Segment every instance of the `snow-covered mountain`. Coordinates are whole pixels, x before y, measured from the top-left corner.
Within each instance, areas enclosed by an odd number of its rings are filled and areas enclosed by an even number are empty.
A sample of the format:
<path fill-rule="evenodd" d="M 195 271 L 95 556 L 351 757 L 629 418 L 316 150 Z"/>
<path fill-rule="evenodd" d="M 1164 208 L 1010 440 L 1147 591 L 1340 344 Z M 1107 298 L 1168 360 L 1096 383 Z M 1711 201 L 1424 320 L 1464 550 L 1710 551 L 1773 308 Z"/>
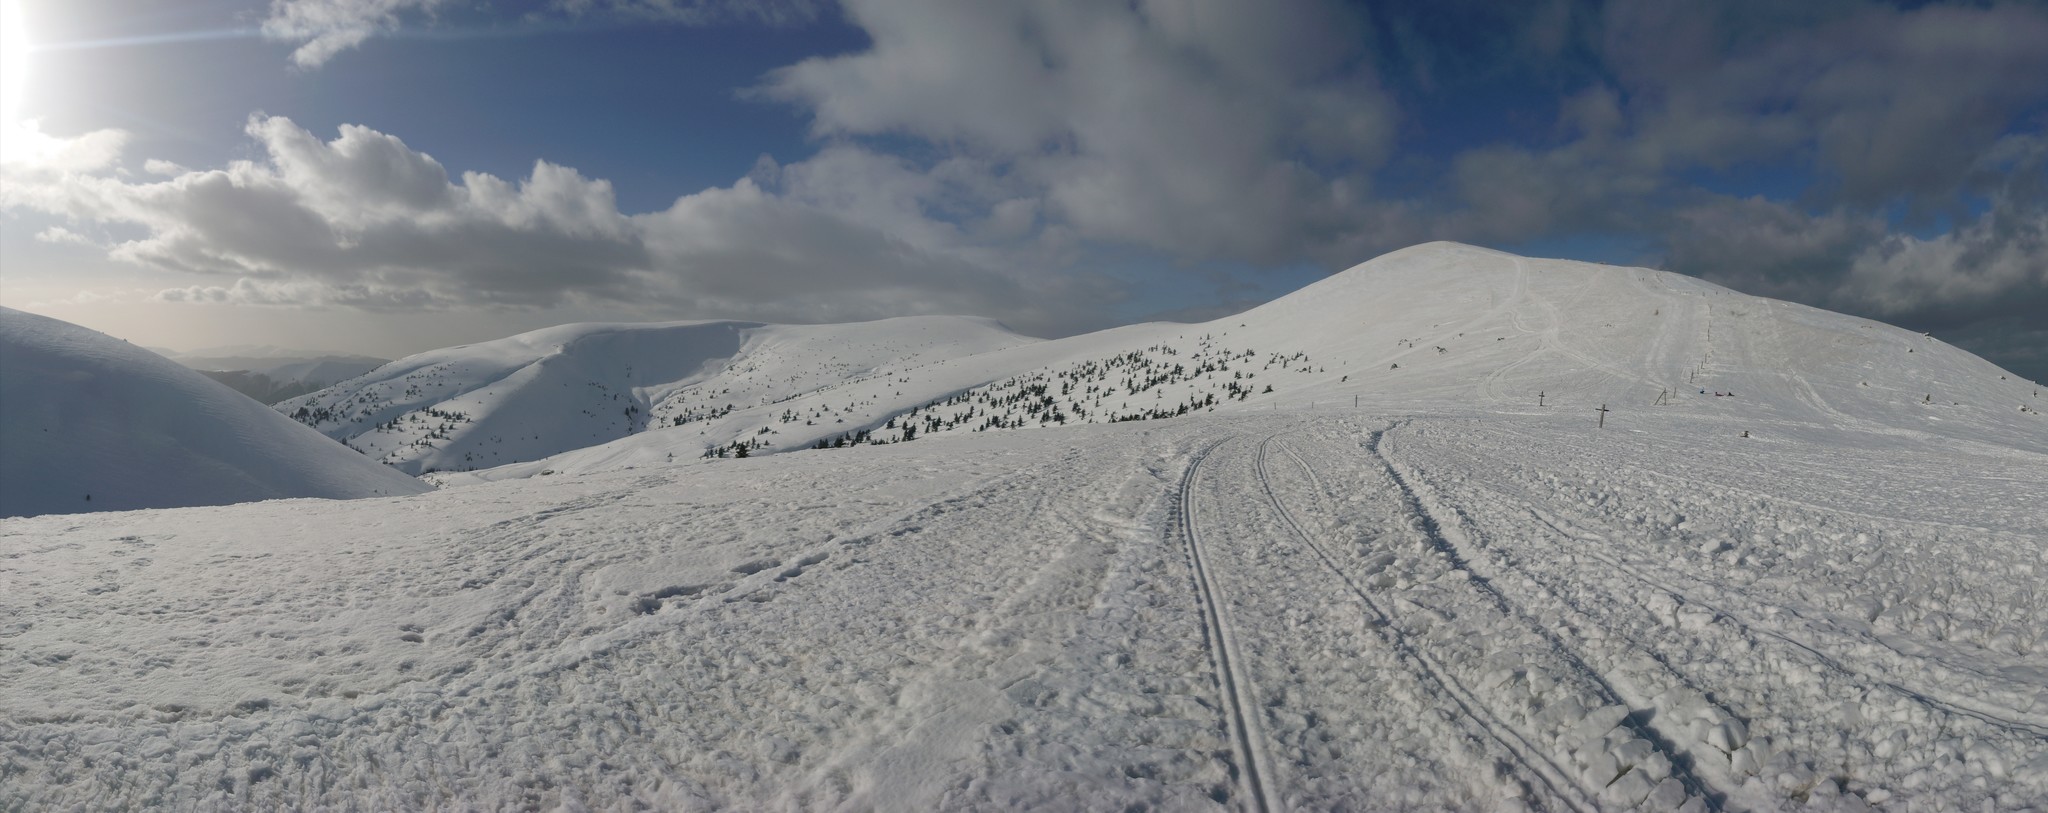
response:
<path fill-rule="evenodd" d="M 908 317 L 863 323 L 830 325 L 776 325 L 728 321 L 563 325 L 494 341 L 412 355 L 338 386 L 278 404 L 275 409 L 379 460 L 409 472 L 466 471 L 537 459 L 650 431 L 712 421 L 736 410 L 759 410 L 793 396 L 818 393 L 857 380 L 887 380 L 939 359 L 1034 343 L 988 320 L 962 317 Z"/>
<path fill-rule="evenodd" d="M 417 494 L 430 486 L 355 453 L 192 371 L 139 347 L 75 325 L 10 309 L 0 309 L 0 482 L 0 516 L 210 505 L 289 497 L 349 498 Z"/>
<path fill-rule="evenodd" d="M 876 443 L 940 434 L 1260 410 L 1364 405 L 1459 412 L 1477 409 L 1610 410 L 1615 420 L 1647 411 L 1716 417 L 1740 432 L 1745 421 L 2003 444 L 2048 451 L 2048 405 L 2034 385 L 1950 344 L 1884 324 L 1729 290 L 1694 278 L 1647 269 L 1523 257 L 1459 244 L 1430 243 L 1382 256 L 1244 313 L 1201 324 L 1156 323 L 954 357 L 768 402 L 734 401 L 734 411 L 686 413 L 682 424 L 460 479 L 493 479 L 642 465 L 712 454 L 763 453 L 853 442 Z"/>
<path fill-rule="evenodd" d="M 985 349 L 935 336 L 911 358 L 903 324 L 790 328 L 729 323 L 569 327 L 419 356 L 320 406 L 365 444 L 434 432 L 434 446 L 612 432 L 605 444 L 443 479 L 469 484 L 401 500 L 293 503 L 0 519 L 0 808 L 352 809 L 1291 810 L 1751 811 L 2048 810 L 2048 512 L 2048 434 L 2032 385 L 1927 337 L 1640 269 L 1530 259 L 1435 243 L 1380 258 L 1253 311 L 1201 325 L 1155 324 L 1037 343 L 983 329 Z"/>
<path fill-rule="evenodd" d="M 263 345 L 237 345 L 182 352 L 156 348 L 147 348 L 266 404 L 274 403 L 322 389 L 366 373 L 386 363 L 388 359 L 352 354 L 301 350 Z"/>

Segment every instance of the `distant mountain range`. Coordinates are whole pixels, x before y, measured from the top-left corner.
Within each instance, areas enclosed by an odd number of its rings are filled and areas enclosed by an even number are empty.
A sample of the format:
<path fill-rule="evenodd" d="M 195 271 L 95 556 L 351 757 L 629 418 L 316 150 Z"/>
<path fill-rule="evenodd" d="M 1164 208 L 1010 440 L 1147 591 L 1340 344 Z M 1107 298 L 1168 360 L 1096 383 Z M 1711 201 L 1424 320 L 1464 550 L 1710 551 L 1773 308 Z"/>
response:
<path fill-rule="evenodd" d="M 159 348 L 147 348 L 186 367 L 193 369 L 265 404 L 272 404 L 331 386 L 371 371 L 386 363 L 387 359 L 351 354 L 303 350 L 262 345 L 235 345 L 183 352 Z"/>

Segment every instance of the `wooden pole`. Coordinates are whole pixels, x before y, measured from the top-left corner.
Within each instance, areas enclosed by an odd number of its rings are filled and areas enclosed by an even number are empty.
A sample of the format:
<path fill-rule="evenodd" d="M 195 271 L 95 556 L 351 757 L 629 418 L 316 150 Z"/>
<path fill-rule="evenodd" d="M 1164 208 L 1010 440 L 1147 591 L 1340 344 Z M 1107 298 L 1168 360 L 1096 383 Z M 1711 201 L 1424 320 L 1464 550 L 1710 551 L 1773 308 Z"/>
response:
<path fill-rule="evenodd" d="M 1604 416 L 1610 410 L 1603 404 L 1598 408 L 1599 418 L 1598 428 L 1604 428 Z"/>

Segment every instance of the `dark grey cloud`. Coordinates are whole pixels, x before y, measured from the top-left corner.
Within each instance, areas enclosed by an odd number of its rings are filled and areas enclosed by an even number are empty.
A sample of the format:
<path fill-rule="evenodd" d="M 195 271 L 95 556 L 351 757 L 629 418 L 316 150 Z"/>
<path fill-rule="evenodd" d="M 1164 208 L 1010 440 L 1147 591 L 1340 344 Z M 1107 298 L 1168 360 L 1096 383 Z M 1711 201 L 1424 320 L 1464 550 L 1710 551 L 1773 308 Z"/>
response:
<path fill-rule="evenodd" d="M 2048 186 L 2048 137 L 2012 136 L 2001 140 L 1969 170 L 1973 177 L 2001 179 L 1988 192 L 1985 211 L 1949 230 L 1929 237 L 1896 232 L 1880 215 L 1838 209 L 1818 216 L 1784 203 L 1757 199 L 1719 199 L 1686 208 L 1677 215 L 1682 225 L 1669 236 L 1667 267 L 1745 290 L 1878 318 L 1918 329 L 1936 331 L 2030 378 L 2048 378 L 2048 345 L 2035 343 L 2048 337 Z"/>
<path fill-rule="evenodd" d="M 1369 172 L 1384 162 L 1393 145 L 1396 115 L 1358 44 L 1366 22 L 1342 4 L 1307 2 L 1280 8 L 1241 3 L 947 2 L 849 1 L 846 13 L 873 37 L 873 48 L 853 54 L 810 59 L 771 74 L 757 92 L 808 109 L 820 137 L 910 136 L 981 162 L 1006 201 L 1024 200 L 1055 226 L 1089 239 L 1152 247 L 1188 259 L 1242 259 L 1270 263 L 1298 260 L 1352 232 L 1370 198 Z"/>

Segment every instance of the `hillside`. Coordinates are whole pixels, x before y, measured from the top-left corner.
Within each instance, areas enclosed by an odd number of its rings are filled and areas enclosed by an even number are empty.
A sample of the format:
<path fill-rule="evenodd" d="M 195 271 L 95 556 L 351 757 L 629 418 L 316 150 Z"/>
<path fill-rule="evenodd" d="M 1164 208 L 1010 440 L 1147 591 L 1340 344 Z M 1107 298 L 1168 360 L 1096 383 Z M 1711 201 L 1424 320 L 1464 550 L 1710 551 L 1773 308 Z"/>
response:
<path fill-rule="evenodd" d="M 2048 512 L 2048 434 L 2030 384 L 1927 337 L 1647 271 L 1432 244 L 1382 257 L 1260 308 L 1202 325 L 1149 324 L 1050 341 L 1020 340 L 983 323 L 946 319 L 795 328 L 729 322 L 570 326 L 398 361 L 319 407 L 358 442 L 385 444 L 427 467 L 464 442 L 613 433 L 611 442 L 496 468 L 432 475 L 452 486 L 411 498 L 0 519 L 0 671 L 0 808 L 429 809 L 459 803 L 487 809 L 1856 811 L 2048 809 Z"/>
<path fill-rule="evenodd" d="M 537 459 L 655 430 L 715 419 L 740 409 L 754 409 L 861 378 L 882 379 L 946 357 L 1032 343 L 987 320 L 956 317 L 910 317 L 844 325 L 772 325 L 732 321 L 563 325 L 494 341 L 416 354 L 339 385 L 276 405 L 276 409 L 374 458 L 408 472 L 463 471 Z"/>
<path fill-rule="evenodd" d="M 1454 412 L 1507 410 L 1577 411 L 1591 421 L 1603 405 L 1615 420 L 1651 414 L 1711 418 L 1736 433 L 1771 425 L 1774 431 L 1839 430 L 2048 451 L 2048 405 L 2036 387 L 1959 348 L 1881 323 L 1739 293 L 1689 277 L 1646 269 L 1522 257 L 1459 244 L 1432 243 L 1384 255 L 1244 313 L 1202 324 L 1149 324 L 948 359 L 881 378 L 851 380 L 773 403 L 689 414 L 682 425 L 540 460 L 478 472 L 464 481 L 599 470 L 705 456 L 730 456 L 855 443 L 897 442 L 932 435 L 1277 409 L 1390 408 Z"/>
<path fill-rule="evenodd" d="M 230 390 L 149 351 L 75 325 L 9 309 L 0 309 L 0 450 L 0 516 L 211 505 L 291 497 L 352 498 L 414 494 L 429 490 L 429 485 L 362 457 Z"/>

